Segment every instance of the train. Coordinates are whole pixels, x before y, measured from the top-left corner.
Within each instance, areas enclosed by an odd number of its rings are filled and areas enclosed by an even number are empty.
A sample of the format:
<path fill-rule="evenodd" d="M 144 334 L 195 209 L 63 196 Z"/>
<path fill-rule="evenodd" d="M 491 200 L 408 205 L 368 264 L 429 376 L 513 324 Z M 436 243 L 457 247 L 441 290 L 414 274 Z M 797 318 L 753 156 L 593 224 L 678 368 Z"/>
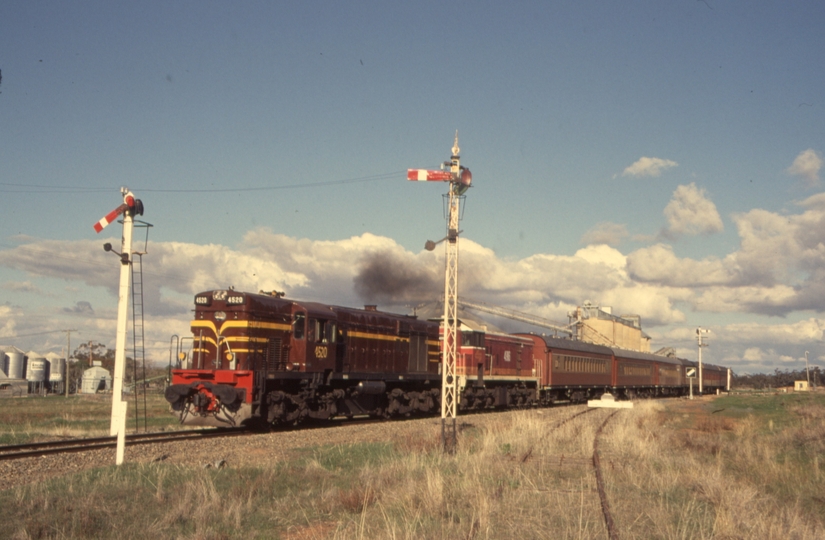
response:
<path fill-rule="evenodd" d="M 375 305 L 360 309 L 292 300 L 277 292 L 244 293 L 230 288 L 196 293 L 190 350 L 180 353 L 164 396 L 182 424 L 220 427 L 293 425 L 309 419 L 324 420 L 340 417 L 368 416 L 381 418 L 433 414 L 440 411 L 442 354 L 440 321 L 379 311 Z M 550 406 L 560 402 L 580 402 L 609 393 L 619 399 L 686 395 L 691 389 L 690 373 L 698 367 L 692 361 L 530 333 L 508 333 L 474 330 L 462 325 L 457 336 L 456 374 L 458 412 L 501 408 Z M 715 393 L 729 388 L 728 369 L 707 364 L 703 365 L 703 391 Z"/>

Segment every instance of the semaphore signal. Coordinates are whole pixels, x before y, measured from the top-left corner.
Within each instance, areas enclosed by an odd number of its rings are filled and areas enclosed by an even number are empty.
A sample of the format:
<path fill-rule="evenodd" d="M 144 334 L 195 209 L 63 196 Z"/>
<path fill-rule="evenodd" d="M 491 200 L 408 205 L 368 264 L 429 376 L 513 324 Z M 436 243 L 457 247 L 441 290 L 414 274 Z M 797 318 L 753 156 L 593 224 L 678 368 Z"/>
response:
<path fill-rule="evenodd" d="M 123 230 L 121 251 L 119 255 L 121 263 L 115 357 L 115 364 L 113 376 L 112 410 L 110 428 L 110 435 L 117 436 L 116 464 L 120 465 L 123 461 L 125 440 L 125 425 L 127 402 L 122 399 L 123 376 L 125 364 L 125 352 L 127 323 L 130 289 L 132 246 L 132 237 L 134 221 L 134 215 L 143 215 L 143 204 L 124 186 L 121 190 L 123 198 L 123 203 L 96 223 L 94 225 L 95 232 L 99 233 L 119 215 L 123 214 Z M 111 245 L 107 243 L 103 248 L 107 251 L 112 251 Z"/>
<path fill-rule="evenodd" d="M 458 145 L 458 132 L 456 131 L 451 159 L 442 164 L 442 170 L 408 169 L 408 181 L 449 182 L 449 212 L 447 222 L 447 233 L 445 247 L 445 299 L 442 348 L 443 356 L 441 405 L 442 421 L 442 442 L 444 450 L 451 453 L 455 451 L 457 440 L 456 415 L 457 405 L 457 385 L 456 368 L 458 325 L 457 321 L 458 277 L 458 237 L 460 233 L 458 227 L 460 216 L 459 208 L 461 200 L 472 182 L 472 173 L 460 165 L 460 149 Z M 427 242 L 427 250 L 434 249 L 435 243 Z"/>

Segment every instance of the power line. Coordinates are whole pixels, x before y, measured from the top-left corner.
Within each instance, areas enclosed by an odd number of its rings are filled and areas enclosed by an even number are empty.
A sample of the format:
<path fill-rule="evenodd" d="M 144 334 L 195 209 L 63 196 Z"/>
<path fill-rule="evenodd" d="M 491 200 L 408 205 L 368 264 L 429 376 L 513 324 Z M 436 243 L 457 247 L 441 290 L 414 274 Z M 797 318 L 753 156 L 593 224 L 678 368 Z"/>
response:
<path fill-rule="evenodd" d="M 20 334 L 8 336 L 3 336 L 3 339 L 13 339 L 27 337 L 37 336 L 58 333 L 63 333 L 68 331 L 66 330 L 55 330 L 53 331 L 47 331 L 35 333 L 27 334 Z M 76 331 L 75 329 L 71 331 Z"/>
<path fill-rule="evenodd" d="M 353 178 L 284 185 L 278 185 L 251 187 L 176 189 L 143 188 L 139 187 L 132 188 L 134 192 L 149 193 L 216 193 L 253 192 L 322 187 L 337 185 L 395 179 L 403 175 L 406 171 L 396 171 L 385 173 Z M 99 193 L 112 191 L 111 187 L 64 186 L 23 184 L 0 182 L 0 186 L 19 189 L 8 189 L 0 187 L 0 192 L 11 193 Z"/>

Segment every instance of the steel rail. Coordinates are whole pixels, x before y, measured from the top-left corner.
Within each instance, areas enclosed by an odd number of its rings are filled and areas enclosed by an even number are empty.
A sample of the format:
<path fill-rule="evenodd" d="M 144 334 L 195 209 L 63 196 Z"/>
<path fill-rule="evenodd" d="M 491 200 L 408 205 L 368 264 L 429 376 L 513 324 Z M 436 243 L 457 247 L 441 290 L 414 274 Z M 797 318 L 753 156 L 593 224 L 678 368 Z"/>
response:
<path fill-rule="evenodd" d="M 117 436 L 108 436 L 106 437 L 76 439 L 0 446 L 0 461 L 20 459 L 28 457 L 35 457 L 53 454 L 78 452 L 117 447 Z M 171 442 L 248 434 L 250 430 L 236 429 L 203 429 L 201 430 L 131 434 L 126 435 L 127 444 L 134 445 Z"/>

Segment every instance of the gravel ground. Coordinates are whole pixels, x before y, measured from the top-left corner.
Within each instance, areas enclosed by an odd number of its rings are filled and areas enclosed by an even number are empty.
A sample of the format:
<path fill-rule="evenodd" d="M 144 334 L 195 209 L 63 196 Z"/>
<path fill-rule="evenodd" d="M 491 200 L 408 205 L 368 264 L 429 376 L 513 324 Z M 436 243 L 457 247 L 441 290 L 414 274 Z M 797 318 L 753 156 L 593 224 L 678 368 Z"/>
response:
<path fill-rule="evenodd" d="M 125 462 L 137 463 L 163 462 L 195 467 L 202 467 L 220 462 L 229 467 L 267 467 L 295 456 L 297 449 L 319 445 L 347 444 L 369 442 L 399 442 L 424 446 L 440 444 L 441 418 L 424 418 L 412 420 L 362 423 L 358 422 L 343 422 L 339 425 L 211 439 L 204 441 L 189 441 L 131 446 L 126 445 Z M 115 449 L 106 449 L 79 453 L 60 454 L 0 462 L 0 489 L 7 489 L 115 463 Z M 459 417 L 459 430 L 468 426 L 482 427 L 496 423 L 508 423 L 513 411 Z M 535 412 L 552 416 L 558 414 L 559 408 Z"/>

